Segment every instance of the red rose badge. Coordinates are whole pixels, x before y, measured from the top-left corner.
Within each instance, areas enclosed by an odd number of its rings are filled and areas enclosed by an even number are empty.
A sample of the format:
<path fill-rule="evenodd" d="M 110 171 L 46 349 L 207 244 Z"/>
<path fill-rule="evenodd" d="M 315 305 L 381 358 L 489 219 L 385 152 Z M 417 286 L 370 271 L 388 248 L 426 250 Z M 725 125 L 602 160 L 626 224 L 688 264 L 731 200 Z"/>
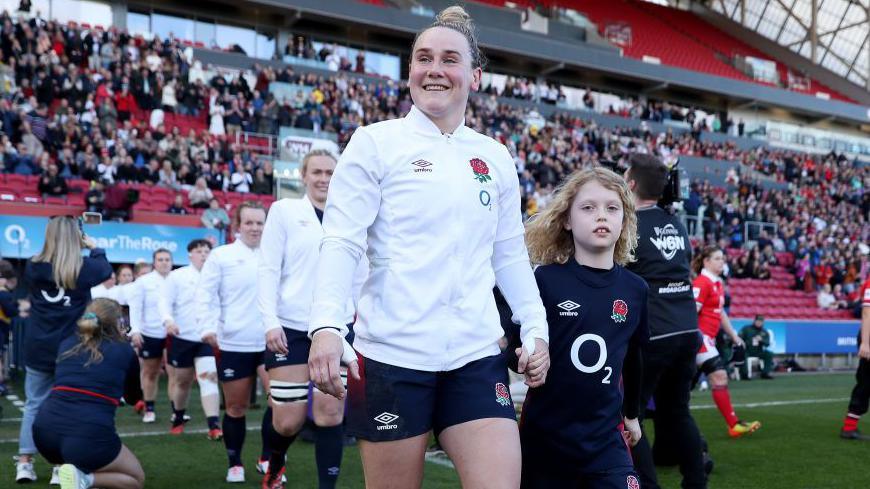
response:
<path fill-rule="evenodd" d="M 478 158 L 475 158 L 469 161 L 474 174 L 474 178 L 481 183 L 486 183 L 492 179 L 489 175 L 489 170 L 487 164 L 482 160 Z"/>

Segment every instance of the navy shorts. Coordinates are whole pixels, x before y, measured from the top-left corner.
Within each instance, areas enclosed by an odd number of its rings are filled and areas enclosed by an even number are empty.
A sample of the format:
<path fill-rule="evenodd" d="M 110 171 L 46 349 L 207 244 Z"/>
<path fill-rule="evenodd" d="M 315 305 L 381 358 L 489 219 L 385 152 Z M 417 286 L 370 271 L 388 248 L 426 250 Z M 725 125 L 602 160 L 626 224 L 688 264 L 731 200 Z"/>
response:
<path fill-rule="evenodd" d="M 155 338 L 142 334 L 143 342 L 142 347 L 138 352 L 140 357 L 144 359 L 162 359 L 164 349 L 166 345 L 166 338 Z"/>
<path fill-rule="evenodd" d="M 553 468 L 548 465 L 539 466 L 528 464 L 524 458 L 522 468 L 521 489 L 641 489 L 639 479 L 635 471 L 629 467 L 598 472 L 581 472 L 570 467 Z"/>
<path fill-rule="evenodd" d="M 239 352 L 220 350 L 216 358 L 217 362 L 218 377 L 221 382 L 233 381 L 255 376 L 257 372 L 257 368 L 264 363 L 264 352 Z"/>
<path fill-rule="evenodd" d="M 38 415 L 33 426 L 33 439 L 40 454 L 53 465 L 69 463 L 88 473 L 93 472 L 106 466 L 115 460 L 121 451 L 122 443 L 114 428 L 109 426 L 93 424 L 70 426 L 70 420 L 78 418 L 67 410 L 70 416 L 63 417 L 50 413 L 64 408 L 65 405 L 50 397 L 41 407 L 40 412 L 45 408 L 46 414 Z"/>
<path fill-rule="evenodd" d="M 358 355 L 361 380 L 348 377 L 348 406 L 346 424 L 348 435 L 374 442 L 407 439 L 433 430 L 436 436 L 447 427 L 478 419 L 497 418 L 517 419 L 508 386 L 507 368 L 503 354 L 477 360 L 455 370 L 443 372 L 430 372 L 403 368 L 371 360 Z"/>
<path fill-rule="evenodd" d="M 205 343 L 186 340 L 176 337 L 168 337 L 167 340 L 167 355 L 169 363 L 173 366 L 179 368 L 189 368 L 193 367 L 195 358 L 202 357 L 214 357 L 214 352 L 211 346 Z"/>

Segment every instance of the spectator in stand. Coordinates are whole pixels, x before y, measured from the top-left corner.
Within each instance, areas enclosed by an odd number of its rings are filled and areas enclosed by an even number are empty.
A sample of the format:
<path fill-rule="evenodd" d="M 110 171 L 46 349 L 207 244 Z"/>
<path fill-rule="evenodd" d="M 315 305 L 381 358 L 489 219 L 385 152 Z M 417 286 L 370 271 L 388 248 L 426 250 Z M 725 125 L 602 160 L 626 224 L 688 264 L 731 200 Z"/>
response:
<path fill-rule="evenodd" d="M 204 177 L 199 177 L 196 181 L 194 187 L 189 190 L 188 197 L 191 207 L 196 208 L 209 208 L 209 202 L 213 197 L 213 193 L 208 187 Z"/>
<path fill-rule="evenodd" d="M 161 96 L 162 109 L 167 113 L 174 113 L 178 104 L 176 97 L 175 79 L 169 79 L 163 86 Z"/>
<path fill-rule="evenodd" d="M 222 230 L 228 227 L 230 219 L 225 209 L 220 206 L 220 202 L 215 198 L 212 198 L 209 202 L 209 208 L 205 210 L 201 218 L 203 225 L 208 228 Z"/>
<path fill-rule="evenodd" d="M 183 196 L 180 194 L 176 194 L 174 198 L 173 203 L 168 207 L 167 212 L 173 214 L 184 215 L 189 214 L 183 204 Z"/>
<path fill-rule="evenodd" d="M 242 193 L 249 193 L 251 190 L 251 185 L 254 183 L 253 178 L 244 165 L 239 162 L 235 166 L 235 172 L 232 174 L 229 185 L 229 190 L 232 191 Z"/>
<path fill-rule="evenodd" d="M 846 308 L 848 305 L 845 300 L 838 300 L 832 292 L 831 285 L 826 283 L 821 288 L 817 296 L 817 303 L 819 308 L 827 310 L 834 310 Z"/>
<path fill-rule="evenodd" d="M 158 173 L 158 185 L 164 187 L 177 190 L 179 187 L 177 180 L 176 172 L 175 172 L 171 161 L 167 159 L 163 161 L 162 166 Z"/>
<path fill-rule="evenodd" d="M 52 163 L 48 168 L 48 172 L 40 178 L 38 185 L 38 190 L 44 197 L 51 196 L 66 196 L 68 192 L 67 184 L 65 179 L 58 175 L 58 167 Z"/>
<path fill-rule="evenodd" d="M 272 194 L 272 182 L 265 177 L 265 173 L 263 167 L 256 169 L 251 188 L 251 193 L 262 195 L 268 195 Z"/>
<path fill-rule="evenodd" d="M 89 189 L 85 196 L 85 204 L 88 212 L 95 212 L 104 215 L 105 209 L 105 191 L 104 193 L 105 183 L 103 180 L 97 180 L 92 182 L 90 190 Z"/>

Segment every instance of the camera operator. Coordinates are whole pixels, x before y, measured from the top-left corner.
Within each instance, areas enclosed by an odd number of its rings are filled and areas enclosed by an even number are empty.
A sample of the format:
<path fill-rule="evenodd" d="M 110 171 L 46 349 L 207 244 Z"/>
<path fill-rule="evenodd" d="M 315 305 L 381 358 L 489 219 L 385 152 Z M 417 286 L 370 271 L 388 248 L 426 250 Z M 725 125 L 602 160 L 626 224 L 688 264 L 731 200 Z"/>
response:
<path fill-rule="evenodd" d="M 645 406 L 653 396 L 656 404 L 655 418 L 656 444 L 667 439 L 669 445 L 677 448 L 677 456 L 683 478 L 682 488 L 706 488 L 706 481 L 700 433 L 689 411 L 690 390 L 696 369 L 695 356 L 699 347 L 698 323 L 690 277 L 691 248 L 686 230 L 677 217 L 671 214 L 657 204 L 667 192 L 670 201 L 676 198 L 676 176 L 658 159 L 650 155 L 634 154 L 629 159 L 625 178 L 634 195 L 637 211 L 639 244 L 635 252 L 636 261 L 626 267 L 644 278 L 649 286 L 648 306 L 650 341 L 643 353 L 644 370 L 641 405 Z M 645 489 L 658 488 L 652 453 L 647 437 L 643 436 L 633 451 L 635 466 Z"/>
<path fill-rule="evenodd" d="M 33 456 L 37 451 L 32 434 L 32 426 L 40 405 L 47 397 L 54 381 L 54 372 L 60 343 L 75 333 L 76 323 L 91 300 L 90 289 L 111 277 L 112 271 L 104 250 L 97 248 L 94 241 L 82 233 L 76 218 L 67 215 L 51 218 L 46 229 L 44 246 L 41 252 L 27 261 L 23 277 L 31 303 L 30 320 L 23 341 L 26 373 L 25 382 L 25 393 L 26 399 L 19 437 L 19 455 L 16 466 L 16 482 L 31 482 L 36 480 L 36 474 L 33 468 Z M 90 249 L 90 257 L 82 257 L 82 248 Z"/>

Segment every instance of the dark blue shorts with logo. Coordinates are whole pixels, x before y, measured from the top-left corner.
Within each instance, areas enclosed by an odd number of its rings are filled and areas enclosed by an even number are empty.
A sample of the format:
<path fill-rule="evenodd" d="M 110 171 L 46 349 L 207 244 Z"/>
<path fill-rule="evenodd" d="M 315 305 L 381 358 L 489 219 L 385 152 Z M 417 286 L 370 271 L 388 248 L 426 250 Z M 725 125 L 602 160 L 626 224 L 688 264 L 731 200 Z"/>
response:
<path fill-rule="evenodd" d="M 179 368 L 190 368 L 194 366 L 195 358 L 214 356 L 214 352 L 211 346 L 205 343 L 187 340 L 176 337 L 167 337 L 168 348 L 167 357 L 169 363 L 173 366 Z"/>
<path fill-rule="evenodd" d="M 257 368 L 264 363 L 264 351 L 250 352 L 240 352 L 220 350 L 216 356 L 216 361 L 218 372 L 218 377 L 221 382 L 226 382 L 239 380 L 257 375 Z"/>
<path fill-rule="evenodd" d="M 265 366 L 266 370 L 270 370 L 274 368 L 307 364 L 311 345 L 311 340 L 308 338 L 307 331 L 300 331 L 282 327 L 287 341 L 288 354 L 282 354 L 276 353 L 267 349 L 265 353 Z M 349 332 L 345 339 L 352 345 L 354 336 L 352 325 L 348 325 Z"/>
<path fill-rule="evenodd" d="M 143 335 L 142 336 L 143 340 L 142 347 L 138 350 L 139 357 L 150 360 L 151 359 L 162 359 L 163 354 L 166 344 L 166 338 L 159 338 Z"/>
<path fill-rule="evenodd" d="M 504 357 L 499 355 L 479 359 L 452 371 L 432 372 L 403 368 L 367 359 L 358 354 L 361 380 L 348 376 L 348 406 L 346 416 L 346 428 L 349 435 L 368 441 L 388 441 L 406 439 L 432 431 L 438 436 L 444 429 L 462 423 L 479 419 L 494 418 L 517 419 L 508 386 L 507 369 Z"/>

